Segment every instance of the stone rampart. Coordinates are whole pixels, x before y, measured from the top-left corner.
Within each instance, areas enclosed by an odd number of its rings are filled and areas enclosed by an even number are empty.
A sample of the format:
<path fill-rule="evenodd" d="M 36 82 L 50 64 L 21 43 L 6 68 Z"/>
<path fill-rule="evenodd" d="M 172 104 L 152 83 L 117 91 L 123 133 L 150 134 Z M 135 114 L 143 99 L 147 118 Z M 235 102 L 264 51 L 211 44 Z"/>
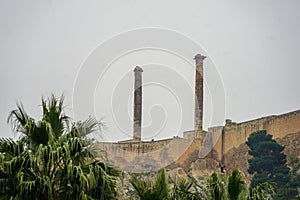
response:
<path fill-rule="evenodd" d="M 215 158 L 221 161 L 223 159 L 223 155 L 227 153 L 230 149 L 238 147 L 246 142 L 250 134 L 258 130 L 265 130 L 275 138 L 282 138 L 290 134 L 300 131 L 300 110 L 276 116 L 270 116 L 257 119 L 240 123 L 233 122 L 230 120 L 226 120 L 225 126 L 221 127 L 214 127 L 208 129 L 208 134 L 211 138 L 207 142 L 212 141 L 209 143 L 213 146 L 214 158 Z"/>

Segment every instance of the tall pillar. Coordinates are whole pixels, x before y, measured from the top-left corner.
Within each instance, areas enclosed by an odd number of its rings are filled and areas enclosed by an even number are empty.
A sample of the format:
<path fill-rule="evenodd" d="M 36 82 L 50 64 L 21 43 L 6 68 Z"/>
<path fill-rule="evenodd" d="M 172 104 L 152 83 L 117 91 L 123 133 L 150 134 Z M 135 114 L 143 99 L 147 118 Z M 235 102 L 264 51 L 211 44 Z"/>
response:
<path fill-rule="evenodd" d="M 203 127 L 203 84 L 203 62 L 206 57 L 200 54 L 197 54 L 194 59 L 195 59 L 196 64 L 195 79 L 195 104 L 194 123 L 195 131 L 202 131 Z"/>
<path fill-rule="evenodd" d="M 134 119 L 133 126 L 133 139 L 136 140 L 141 140 L 141 132 L 142 114 L 142 74 L 143 70 L 141 67 L 137 66 L 136 67 L 134 70 L 134 74 L 135 78 L 134 83 L 134 116 L 133 121 Z"/>

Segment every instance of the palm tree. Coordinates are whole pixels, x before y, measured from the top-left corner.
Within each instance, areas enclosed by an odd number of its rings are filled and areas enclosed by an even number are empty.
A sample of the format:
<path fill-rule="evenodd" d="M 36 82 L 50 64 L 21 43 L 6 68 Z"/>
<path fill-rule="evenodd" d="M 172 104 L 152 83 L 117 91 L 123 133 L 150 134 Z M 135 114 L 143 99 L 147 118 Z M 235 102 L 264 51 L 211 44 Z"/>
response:
<path fill-rule="evenodd" d="M 170 194 L 169 199 L 172 200 L 187 200 L 185 199 L 194 200 L 200 200 L 203 198 L 201 194 L 202 187 L 196 183 L 196 180 L 192 177 L 189 178 L 191 179 L 186 179 L 182 178 L 176 183 L 174 183 L 174 186 Z M 190 191 L 193 189 L 195 191 Z"/>
<path fill-rule="evenodd" d="M 232 173 L 229 177 L 221 177 L 216 173 L 211 174 L 208 178 L 207 181 L 206 199 L 216 200 L 236 200 L 240 199 L 242 200 L 246 199 L 253 200 L 269 200 L 273 199 L 274 194 L 274 189 L 271 184 L 267 183 L 259 184 L 255 187 L 250 190 L 250 193 L 248 190 L 243 173 L 237 169 L 234 169 Z"/>
<path fill-rule="evenodd" d="M 144 178 L 136 176 L 130 179 L 130 182 L 134 188 L 134 192 L 140 200 L 146 200 L 152 199 L 157 200 L 163 200 L 167 199 L 172 200 L 183 200 L 187 199 L 194 200 L 204 199 L 213 200 L 246 200 L 244 199 L 253 200 L 269 200 L 273 199 L 274 192 L 274 188 L 270 184 L 266 183 L 260 184 L 248 191 L 248 187 L 245 181 L 245 178 L 242 172 L 237 169 L 234 169 L 230 176 L 221 176 L 216 173 L 212 173 L 207 179 L 206 188 L 204 188 L 196 182 L 198 181 L 189 175 L 189 179 L 179 179 L 179 181 L 174 183 L 173 189 L 169 189 L 170 187 L 166 181 L 165 169 L 163 169 L 157 173 L 155 181 L 150 181 Z"/>
<path fill-rule="evenodd" d="M 172 189 L 168 184 L 166 178 L 165 170 L 163 169 L 158 172 L 154 181 L 150 181 L 140 177 L 136 176 L 130 179 L 130 183 L 131 183 L 134 189 L 134 193 L 136 194 L 139 199 L 144 200 L 167 200 L 165 199 L 174 200 L 187 200 L 185 199 L 194 200 L 199 200 L 203 198 L 202 191 L 202 187 L 196 183 L 196 181 L 193 177 L 189 177 L 189 179 L 180 178 L 178 181 L 174 182 L 174 185 Z"/>
<path fill-rule="evenodd" d="M 29 148 L 33 151 L 37 149 L 40 144 L 45 145 L 49 143 L 53 142 L 60 136 L 64 133 L 69 132 L 70 119 L 63 111 L 63 106 L 64 96 L 62 95 L 59 99 L 52 95 L 48 100 L 42 99 L 42 105 L 43 115 L 41 120 L 37 122 L 27 114 L 22 104 L 17 104 L 17 109 L 13 110 L 10 114 L 7 121 L 11 124 L 14 132 L 21 134 L 21 137 L 25 138 Z"/>
<path fill-rule="evenodd" d="M 153 181 L 149 181 L 136 176 L 130 179 L 130 182 L 134 188 L 134 191 L 137 196 L 142 200 L 160 200 L 167 199 L 169 194 L 169 190 L 167 181 L 166 180 L 165 170 L 163 169 L 158 172 L 158 173 L 155 180 Z"/>
<path fill-rule="evenodd" d="M 243 175 L 238 169 L 234 169 L 232 173 L 228 178 L 227 189 L 229 197 L 230 200 L 246 199 L 244 198 L 246 197 L 248 191 L 246 181 L 245 183 Z"/>
<path fill-rule="evenodd" d="M 36 121 L 26 113 L 22 104 L 18 104 L 17 109 L 12 111 L 7 121 L 11 124 L 14 131 L 21 134 L 21 138 L 17 142 L 10 139 L 0 139 L 0 198 L 9 199 L 60 199 L 64 198 L 71 199 L 115 199 L 117 196 L 115 176 L 118 176 L 118 171 L 96 160 L 91 152 L 89 147 L 93 145 L 94 141 L 88 138 L 89 134 L 100 129 L 102 125 L 98 121 L 91 117 L 82 122 L 72 123 L 70 118 L 63 113 L 63 95 L 59 100 L 52 95 L 48 100 L 42 99 L 43 116 L 40 121 Z"/>
<path fill-rule="evenodd" d="M 24 140 L 22 140 L 18 142 L 16 142 L 11 139 L 6 139 L 2 138 L 1 140 L 0 138 L 0 153 L 1 151 L 0 158 L 1 165 L 0 172 L 0 199 L 8 199 L 12 196 L 18 193 L 18 181 L 20 176 L 20 172 L 19 171 L 22 165 L 24 166 L 29 165 L 29 157 L 28 152 L 25 151 L 25 145 Z"/>
<path fill-rule="evenodd" d="M 207 180 L 207 199 L 214 200 L 225 200 L 229 199 L 228 196 L 229 196 L 227 191 L 225 179 L 224 181 L 218 174 L 214 172 L 214 173 L 209 176 Z"/>

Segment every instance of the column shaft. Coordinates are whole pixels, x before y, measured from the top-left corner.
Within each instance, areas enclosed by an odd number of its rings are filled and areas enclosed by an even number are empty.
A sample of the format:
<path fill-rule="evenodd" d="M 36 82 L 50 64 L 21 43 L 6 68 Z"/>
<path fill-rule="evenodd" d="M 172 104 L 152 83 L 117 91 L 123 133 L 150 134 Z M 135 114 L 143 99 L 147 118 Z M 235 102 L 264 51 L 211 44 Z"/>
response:
<path fill-rule="evenodd" d="M 197 54 L 195 57 L 196 64 L 195 77 L 195 106 L 194 125 L 196 127 L 194 127 L 196 131 L 201 131 L 203 128 L 203 90 L 204 86 L 203 81 L 203 62 L 206 57 L 200 54 Z"/>
<path fill-rule="evenodd" d="M 141 68 L 137 66 L 134 70 L 135 79 L 134 82 L 134 116 L 133 121 L 134 119 L 133 126 L 133 139 L 136 140 L 141 140 L 141 134 L 142 116 L 142 72 L 143 72 L 142 68 Z"/>

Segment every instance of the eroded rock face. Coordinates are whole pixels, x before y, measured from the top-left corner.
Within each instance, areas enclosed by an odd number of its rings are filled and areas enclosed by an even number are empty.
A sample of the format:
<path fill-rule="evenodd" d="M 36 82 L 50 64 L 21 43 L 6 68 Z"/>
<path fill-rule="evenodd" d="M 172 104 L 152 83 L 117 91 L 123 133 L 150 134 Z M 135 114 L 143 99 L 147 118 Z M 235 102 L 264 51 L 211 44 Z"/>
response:
<path fill-rule="evenodd" d="M 295 156 L 299 158 L 300 158 L 300 132 L 299 132 L 295 134 L 290 134 L 282 138 L 280 138 L 276 139 L 278 143 L 284 146 L 285 147 L 284 152 L 287 156 L 288 162 L 290 156 Z"/>
<path fill-rule="evenodd" d="M 209 158 L 204 158 L 206 159 L 198 159 L 194 162 L 191 164 L 189 173 L 200 181 L 204 181 L 211 173 L 216 172 L 220 172 L 220 163 L 217 161 L 213 159 Z"/>
<path fill-rule="evenodd" d="M 224 165 L 227 174 L 231 174 L 233 170 L 233 169 L 237 168 L 244 173 L 245 176 L 248 181 L 250 182 L 252 175 L 249 174 L 247 170 L 249 166 L 248 161 L 251 157 L 248 153 L 249 148 L 248 147 L 246 144 L 242 144 L 237 148 L 232 148 L 228 153 L 224 155 Z"/>
<path fill-rule="evenodd" d="M 181 178 L 188 179 L 188 177 L 184 169 L 179 167 L 168 171 L 167 170 L 167 174 L 169 183 L 175 182 L 179 179 Z"/>

